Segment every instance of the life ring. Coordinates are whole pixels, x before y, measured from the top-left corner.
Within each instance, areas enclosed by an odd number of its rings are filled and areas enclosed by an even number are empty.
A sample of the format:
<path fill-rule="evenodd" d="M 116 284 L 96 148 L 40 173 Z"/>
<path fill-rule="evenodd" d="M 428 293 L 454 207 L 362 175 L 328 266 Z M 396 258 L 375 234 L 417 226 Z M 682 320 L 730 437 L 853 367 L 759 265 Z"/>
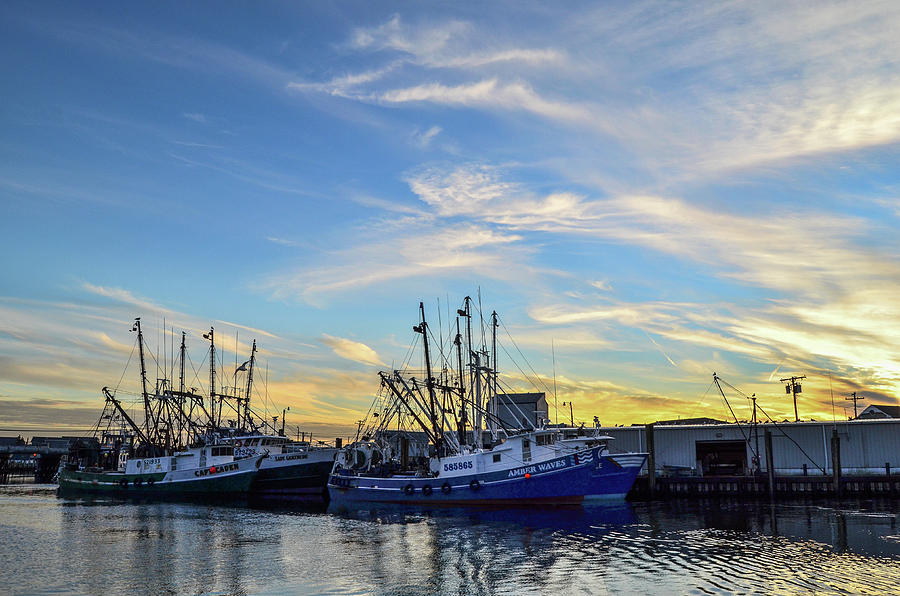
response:
<path fill-rule="evenodd" d="M 415 490 L 412 484 L 408 484 L 403 488 L 403 492 L 407 495 L 411 495 L 413 494 Z"/>
<path fill-rule="evenodd" d="M 427 496 L 431 495 L 433 491 L 431 486 L 427 484 L 422 487 L 422 491 L 423 495 Z"/>
<path fill-rule="evenodd" d="M 148 486 L 152 486 L 155 482 L 155 478 L 151 477 L 147 479 L 147 482 Z"/>
<path fill-rule="evenodd" d="M 243 446 L 243 442 L 240 440 L 236 441 L 236 447 L 241 447 Z"/>
<path fill-rule="evenodd" d="M 134 484 L 136 487 L 140 487 L 143 483 L 143 478 L 139 477 L 134 480 Z"/>
<path fill-rule="evenodd" d="M 470 489 L 474 491 L 478 491 L 481 487 L 481 483 L 477 480 L 472 480 L 469 485 Z"/>
<path fill-rule="evenodd" d="M 126 479 L 122 478 L 124 479 L 120 479 L 118 483 L 121 488 L 123 489 L 127 488 L 128 484 L 128 483 L 127 479 Z"/>
<path fill-rule="evenodd" d="M 450 482 L 446 482 L 441 486 L 441 490 L 444 494 L 448 494 L 450 493 L 452 489 L 450 484 L 448 483 Z"/>

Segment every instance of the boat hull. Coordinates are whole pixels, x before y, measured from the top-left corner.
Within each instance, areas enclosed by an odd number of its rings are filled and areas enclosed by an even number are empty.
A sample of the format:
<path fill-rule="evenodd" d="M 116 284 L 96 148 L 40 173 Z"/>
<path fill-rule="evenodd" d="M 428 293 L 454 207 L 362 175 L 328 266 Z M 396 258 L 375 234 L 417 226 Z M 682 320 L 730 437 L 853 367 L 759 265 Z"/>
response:
<path fill-rule="evenodd" d="M 313 454 L 302 460 L 278 460 L 276 456 L 264 461 L 250 488 L 251 495 L 265 498 L 315 500 L 320 502 L 327 498 L 326 484 L 333 465 L 334 453 L 317 455 Z"/>
<path fill-rule="evenodd" d="M 328 490 L 333 504 L 378 503 L 457 506 L 462 505 L 577 505 L 588 499 L 606 499 L 623 498 L 631 488 L 640 466 L 634 469 L 613 462 L 597 449 L 544 462 L 491 473 L 479 473 L 449 477 L 420 477 L 397 475 L 385 477 L 357 476 L 340 469 L 329 477 Z"/>
<path fill-rule="evenodd" d="M 136 474 L 111 471 L 98 471 L 74 470 L 63 468 L 59 471 L 59 489 L 61 493 L 81 493 L 112 494 L 130 496 L 235 496 L 247 494 L 256 475 L 261 458 L 254 458 L 207 468 L 196 468 L 173 471 Z"/>
<path fill-rule="evenodd" d="M 585 496 L 585 500 L 607 500 L 624 499 L 633 486 L 637 476 L 646 462 L 647 454 L 643 453 L 630 453 L 617 455 L 604 455 L 599 458 L 599 465 L 592 471 L 591 486 L 589 493 Z"/>

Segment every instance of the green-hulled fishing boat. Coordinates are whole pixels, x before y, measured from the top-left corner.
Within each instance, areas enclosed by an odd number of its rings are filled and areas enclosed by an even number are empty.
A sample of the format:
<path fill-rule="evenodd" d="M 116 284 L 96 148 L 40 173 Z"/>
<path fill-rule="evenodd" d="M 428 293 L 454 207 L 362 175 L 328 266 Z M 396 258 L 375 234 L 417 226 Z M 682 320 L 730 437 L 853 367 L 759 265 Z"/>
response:
<path fill-rule="evenodd" d="M 234 444 L 216 444 L 210 436 L 210 425 L 197 422 L 194 409 L 208 416 L 201 396 L 184 389 L 184 334 L 182 334 L 181 387 L 177 391 L 165 382 L 152 392 L 148 391 L 143 338 L 140 319 L 136 319 L 132 330 L 136 332 L 140 358 L 144 419 L 143 424 L 136 423 L 122 404 L 108 388 L 103 388 L 106 404 L 92 436 L 78 439 L 61 463 L 58 474 L 59 489 L 63 493 L 78 492 L 101 493 L 137 496 L 198 496 L 233 497 L 247 494 L 267 453 L 235 456 Z"/>

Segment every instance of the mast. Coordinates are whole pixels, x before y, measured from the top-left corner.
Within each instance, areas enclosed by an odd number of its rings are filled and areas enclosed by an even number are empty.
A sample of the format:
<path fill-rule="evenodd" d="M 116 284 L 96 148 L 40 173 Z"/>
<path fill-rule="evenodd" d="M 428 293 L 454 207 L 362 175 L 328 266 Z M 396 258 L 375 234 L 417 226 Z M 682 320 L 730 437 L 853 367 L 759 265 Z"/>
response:
<path fill-rule="evenodd" d="M 428 328 L 425 318 L 423 302 L 420 302 L 421 323 L 413 328 L 414 331 L 422 334 L 423 340 L 426 370 L 426 385 L 429 395 L 429 404 L 430 416 L 434 434 L 435 437 L 440 438 L 441 434 L 437 424 L 436 400 L 433 381 L 428 340 Z M 441 447 L 437 444 L 436 447 Z"/>
<path fill-rule="evenodd" d="M 251 354 L 249 365 L 244 406 L 244 414 L 245 422 L 249 427 L 249 403 L 251 396 L 253 373 L 255 361 L 255 353 L 257 352 L 256 341 L 254 338 L 252 345 Z"/>
<path fill-rule="evenodd" d="M 456 321 L 457 333 L 454 340 L 454 344 L 457 349 L 460 396 L 460 402 L 459 439 L 460 444 L 464 445 L 466 441 L 465 433 L 467 416 L 465 396 L 465 378 L 462 357 L 462 338 L 459 325 L 459 318 L 457 317 Z M 457 312 L 465 315 L 464 311 L 458 310 Z"/>
<path fill-rule="evenodd" d="M 138 337 L 140 363 L 142 387 L 142 395 L 144 403 L 146 436 L 150 437 L 150 424 L 152 416 L 152 409 L 150 403 L 149 394 L 147 388 L 147 383 L 145 359 L 143 338 L 141 326 L 140 317 L 136 317 L 132 332 L 137 331 Z"/>
<path fill-rule="evenodd" d="M 179 378 L 180 382 L 179 389 L 180 393 L 184 393 L 185 365 L 186 344 L 185 341 L 186 335 L 184 331 L 182 333 L 182 339 L 180 347 L 180 374 Z"/>
<path fill-rule="evenodd" d="M 471 297 L 467 295 L 464 299 L 464 310 L 457 312 L 466 317 L 466 336 L 467 356 L 469 371 L 468 381 L 470 393 L 472 396 L 471 400 L 473 427 L 473 431 L 476 435 L 476 445 L 481 447 L 482 443 L 480 435 L 481 430 L 480 423 L 480 416 L 478 412 L 480 393 L 475 394 L 474 387 L 478 373 L 477 368 L 472 367 L 473 352 L 472 347 L 471 310 Z"/>
<path fill-rule="evenodd" d="M 210 398 L 210 422 L 213 427 L 217 426 L 216 420 L 215 391 L 215 355 L 214 332 L 214 328 L 211 326 L 209 333 L 202 336 L 210 341 L 210 390 L 209 394 Z"/>
<path fill-rule="evenodd" d="M 474 424 L 476 435 L 476 445 L 479 449 L 483 448 L 482 420 L 481 397 L 481 376 L 480 353 L 472 351 L 471 355 L 474 359 L 474 391 L 473 408 L 475 411 Z"/>
<path fill-rule="evenodd" d="M 492 435 L 496 440 L 496 419 L 499 413 L 498 390 L 497 342 L 496 333 L 498 325 L 498 316 L 496 311 L 492 311 L 492 318 L 492 387 L 491 391 L 493 399 L 493 406 L 490 410 L 490 415 L 489 422 L 491 426 Z"/>

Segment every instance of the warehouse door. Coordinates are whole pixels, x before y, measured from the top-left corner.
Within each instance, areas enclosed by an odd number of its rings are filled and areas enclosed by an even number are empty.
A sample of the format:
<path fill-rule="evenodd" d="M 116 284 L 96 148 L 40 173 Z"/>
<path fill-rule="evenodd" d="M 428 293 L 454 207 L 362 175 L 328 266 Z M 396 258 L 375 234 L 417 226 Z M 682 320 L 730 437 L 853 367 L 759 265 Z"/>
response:
<path fill-rule="evenodd" d="M 747 468 L 747 450 L 745 441 L 696 441 L 696 458 L 698 462 L 698 467 L 702 472 L 702 476 L 729 476 L 744 475 Z"/>

